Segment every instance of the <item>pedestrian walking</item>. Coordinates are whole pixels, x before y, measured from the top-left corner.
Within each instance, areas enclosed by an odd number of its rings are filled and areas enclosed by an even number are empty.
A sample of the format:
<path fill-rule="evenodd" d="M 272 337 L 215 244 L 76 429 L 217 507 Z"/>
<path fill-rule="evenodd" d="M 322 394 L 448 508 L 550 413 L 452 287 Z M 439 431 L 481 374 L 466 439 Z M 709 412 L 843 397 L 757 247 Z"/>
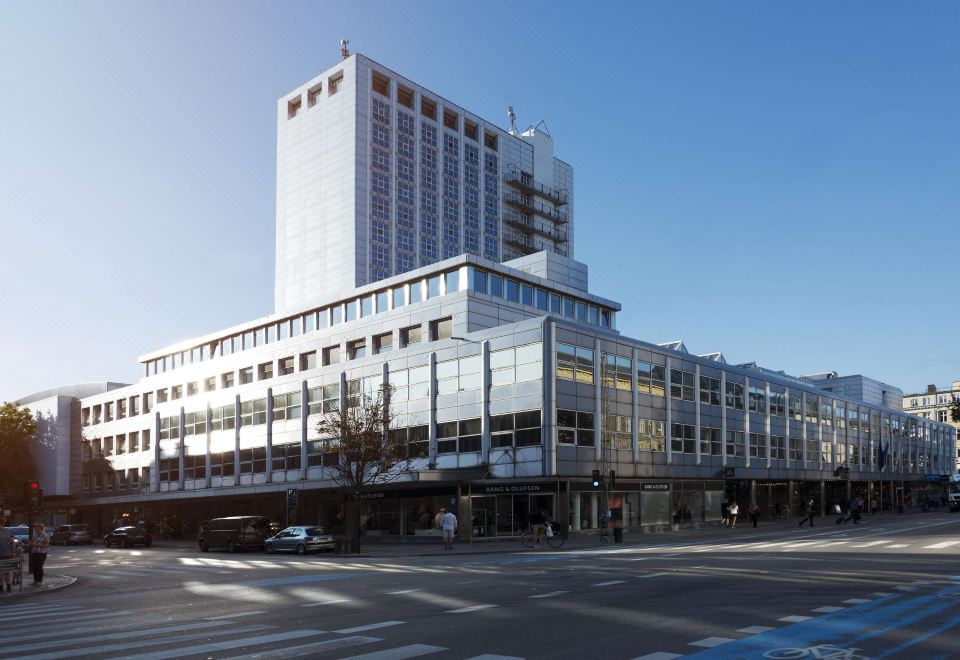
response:
<path fill-rule="evenodd" d="M 814 526 L 815 504 L 812 498 L 807 502 L 805 510 L 806 516 L 800 521 L 799 526 L 802 527 L 805 522 L 809 521 L 810 527 Z"/>
<path fill-rule="evenodd" d="M 18 540 L 6 529 L 6 520 L 0 516 L 0 560 L 6 560 L 13 559 L 17 553 Z M 13 576 L 12 572 L 0 572 L 0 591 L 2 591 L 5 585 L 7 593 L 12 590 L 12 584 Z"/>
<path fill-rule="evenodd" d="M 34 531 L 29 540 L 29 546 L 30 552 L 29 559 L 30 571 L 34 578 L 34 584 L 42 584 L 44 575 L 43 566 L 46 560 L 50 539 L 49 535 L 45 531 L 44 525 L 37 522 L 34 526 Z"/>
<path fill-rule="evenodd" d="M 452 550 L 453 548 L 454 535 L 457 529 L 458 525 L 457 517 L 450 511 L 446 511 L 443 515 L 441 521 L 443 544 L 444 542 L 445 549 Z"/>
<path fill-rule="evenodd" d="M 757 528 L 760 511 L 760 508 L 755 501 L 750 504 L 749 513 L 751 522 L 753 528 Z"/>
<path fill-rule="evenodd" d="M 848 516 L 841 520 L 843 524 L 852 520 L 855 524 L 859 524 L 860 518 L 861 499 L 855 497 L 850 500 L 848 508 Z"/>
<path fill-rule="evenodd" d="M 726 499 L 721 501 L 721 526 L 727 526 L 729 522 L 729 507 L 728 503 Z"/>
<path fill-rule="evenodd" d="M 440 530 L 442 529 L 442 520 L 443 516 L 446 512 L 446 508 L 441 508 L 438 513 L 434 516 L 433 525 L 434 528 Z"/>
<path fill-rule="evenodd" d="M 728 511 L 731 529 L 736 527 L 736 522 L 739 511 L 739 507 L 737 501 L 732 501 L 729 507 Z"/>
<path fill-rule="evenodd" d="M 780 519 L 783 514 L 782 505 L 779 501 L 775 503 L 774 510 L 775 514 L 775 518 Z"/>

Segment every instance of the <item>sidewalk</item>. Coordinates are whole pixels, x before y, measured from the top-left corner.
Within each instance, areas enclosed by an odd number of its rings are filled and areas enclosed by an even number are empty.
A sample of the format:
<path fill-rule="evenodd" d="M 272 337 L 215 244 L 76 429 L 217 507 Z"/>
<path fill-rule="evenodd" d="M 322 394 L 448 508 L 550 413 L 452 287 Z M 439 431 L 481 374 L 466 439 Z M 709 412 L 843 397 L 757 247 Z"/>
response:
<path fill-rule="evenodd" d="M 55 575 L 49 574 L 44 576 L 44 582 L 41 584 L 36 584 L 32 582 L 32 576 L 24 572 L 23 581 L 23 589 L 21 593 L 18 585 L 13 585 L 11 592 L 3 591 L 0 595 L 0 605 L 14 599 L 24 598 L 33 595 L 62 589 L 71 586 L 77 582 L 77 578 L 72 576 L 62 575 Z"/>
<path fill-rule="evenodd" d="M 570 537 L 561 549 L 544 546 L 541 551 L 552 552 L 572 552 L 603 549 L 612 550 L 634 546 L 674 545 L 678 543 L 692 543 L 734 538 L 747 540 L 754 534 L 796 530 L 799 535 L 810 527 L 799 528 L 799 517 L 774 519 L 761 519 L 757 529 L 752 529 L 749 519 L 739 519 L 736 528 L 720 527 L 718 523 L 703 523 L 696 527 L 688 524 L 675 531 L 669 528 L 659 531 L 625 531 L 623 543 L 600 543 L 598 535 Z M 343 555 L 324 553 L 313 555 L 328 558 L 390 558 L 505 554 L 538 552 L 523 547 L 515 537 L 470 542 L 458 541 L 453 551 L 443 551 L 439 537 L 432 543 L 393 543 L 361 539 L 361 553 Z M 937 516 L 936 512 L 922 514 L 918 511 L 901 514 L 888 512 L 864 516 L 860 525 L 875 525 L 921 515 Z M 188 549 L 202 556 L 195 540 L 161 540 L 154 540 L 153 547 Z M 835 523 L 839 515 L 815 516 L 815 530 L 840 529 Z M 224 555 L 224 551 L 211 551 L 210 555 L 217 556 Z M 247 552 L 242 555 L 261 554 Z"/>

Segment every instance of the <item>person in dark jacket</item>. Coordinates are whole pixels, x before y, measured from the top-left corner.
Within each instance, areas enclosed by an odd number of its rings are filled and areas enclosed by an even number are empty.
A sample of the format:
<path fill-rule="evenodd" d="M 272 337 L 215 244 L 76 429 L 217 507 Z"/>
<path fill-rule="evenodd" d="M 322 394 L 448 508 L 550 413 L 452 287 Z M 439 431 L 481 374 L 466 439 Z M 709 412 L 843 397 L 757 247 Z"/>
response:
<path fill-rule="evenodd" d="M 800 521 L 799 526 L 802 527 L 805 522 L 809 521 L 810 527 L 814 526 L 815 504 L 812 498 L 807 502 L 805 510 L 806 516 Z"/>

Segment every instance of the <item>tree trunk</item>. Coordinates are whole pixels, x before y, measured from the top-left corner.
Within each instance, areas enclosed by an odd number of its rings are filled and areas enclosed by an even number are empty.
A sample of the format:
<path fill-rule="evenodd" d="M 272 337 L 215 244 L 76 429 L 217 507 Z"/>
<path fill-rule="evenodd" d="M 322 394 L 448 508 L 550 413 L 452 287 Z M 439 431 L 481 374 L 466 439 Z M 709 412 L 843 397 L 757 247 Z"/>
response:
<path fill-rule="evenodd" d="M 359 553 L 359 544 L 360 530 L 359 525 L 360 503 L 358 498 L 354 495 L 349 493 L 345 495 L 344 506 L 344 542 L 343 551 L 345 554 L 354 553 Z"/>

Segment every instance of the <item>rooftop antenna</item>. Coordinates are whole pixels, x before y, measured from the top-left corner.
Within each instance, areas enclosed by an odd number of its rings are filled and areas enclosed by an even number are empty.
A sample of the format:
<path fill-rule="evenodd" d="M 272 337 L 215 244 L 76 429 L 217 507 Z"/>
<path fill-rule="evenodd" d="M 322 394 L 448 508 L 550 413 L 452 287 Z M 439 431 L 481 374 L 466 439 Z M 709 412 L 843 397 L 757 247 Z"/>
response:
<path fill-rule="evenodd" d="M 340 41 L 340 49 L 343 60 L 349 58 L 350 54 L 348 47 L 349 40 L 343 37 Z"/>
<path fill-rule="evenodd" d="M 517 133 L 516 125 L 515 124 L 516 116 L 512 107 L 513 106 L 508 106 L 509 131 L 512 135 Z"/>

